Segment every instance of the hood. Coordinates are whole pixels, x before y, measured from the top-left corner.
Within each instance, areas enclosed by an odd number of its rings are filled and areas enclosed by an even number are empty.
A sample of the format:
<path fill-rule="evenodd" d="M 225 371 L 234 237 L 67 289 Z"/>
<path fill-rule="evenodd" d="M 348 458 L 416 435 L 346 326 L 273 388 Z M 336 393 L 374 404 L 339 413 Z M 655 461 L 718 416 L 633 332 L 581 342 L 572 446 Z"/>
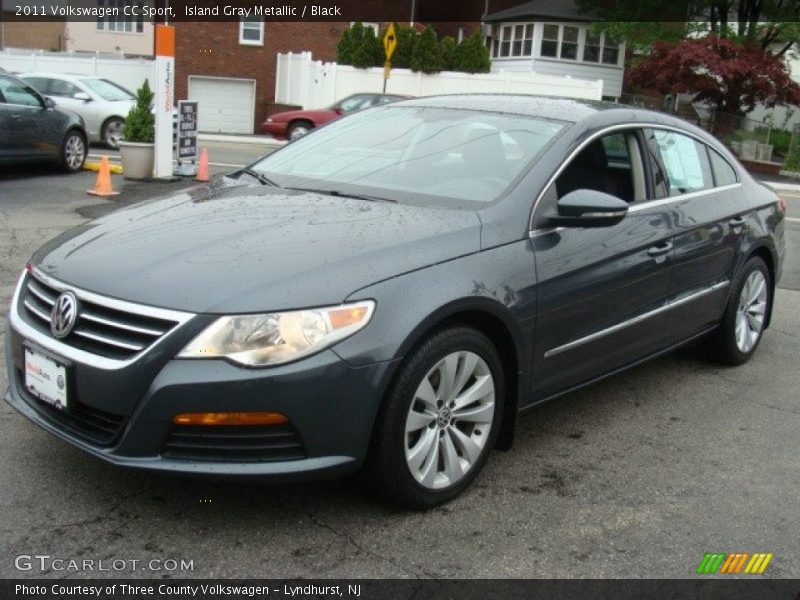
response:
<path fill-rule="evenodd" d="M 96 293 L 139 303 L 194 312 L 223 313 L 257 312 L 339 304 L 358 289 L 391 277 L 480 250 L 480 222 L 476 212 L 367 201 L 246 184 L 227 178 L 168 198 L 137 205 L 73 229 L 52 240 L 35 254 L 32 261 L 44 272 L 64 282 Z"/>

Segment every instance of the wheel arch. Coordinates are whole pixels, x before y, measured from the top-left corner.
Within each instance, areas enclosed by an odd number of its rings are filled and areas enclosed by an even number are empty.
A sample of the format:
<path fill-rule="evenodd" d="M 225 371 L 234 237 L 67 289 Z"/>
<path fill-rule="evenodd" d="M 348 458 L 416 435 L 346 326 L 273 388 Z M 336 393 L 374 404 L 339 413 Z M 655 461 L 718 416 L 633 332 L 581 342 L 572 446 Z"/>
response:
<path fill-rule="evenodd" d="M 518 325 L 508 309 L 498 301 L 485 298 L 471 298 L 452 302 L 436 310 L 414 328 L 402 343 L 397 353 L 398 357 L 406 357 L 433 332 L 451 325 L 462 325 L 471 327 L 481 332 L 493 343 L 499 354 L 503 365 L 506 390 L 505 395 L 503 417 L 496 447 L 505 450 L 510 449 L 513 443 L 517 414 L 522 394 L 528 389 L 528 379 L 530 370 L 522 367 L 528 363 L 526 347 Z M 400 361 L 391 374 L 385 390 L 390 390 L 404 362 Z"/>
<path fill-rule="evenodd" d="M 774 297 L 776 286 L 776 256 L 774 250 L 765 243 L 761 243 L 750 250 L 745 259 L 744 264 L 752 258 L 757 257 L 761 258 L 765 263 L 769 272 L 770 278 L 770 296 L 772 301 L 769 304 L 764 327 L 765 330 L 771 323 L 772 310 L 774 305 Z"/>

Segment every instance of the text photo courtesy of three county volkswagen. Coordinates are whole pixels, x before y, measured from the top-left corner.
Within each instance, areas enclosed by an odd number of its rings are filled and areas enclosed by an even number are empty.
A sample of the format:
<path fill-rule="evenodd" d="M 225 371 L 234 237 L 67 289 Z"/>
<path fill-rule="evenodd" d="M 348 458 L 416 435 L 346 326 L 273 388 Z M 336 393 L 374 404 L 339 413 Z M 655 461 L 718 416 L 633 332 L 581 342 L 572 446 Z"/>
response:
<path fill-rule="evenodd" d="M 770 591 L 777 599 L 800 591 L 800 6 L 739 0 L 665 6 L 659 0 L 350 1 L 263 7 L 184 2 L 4 0 L 0 46 L 0 300 L 3 310 L 0 388 L 0 598 L 135 597 L 134 588 L 50 586 L 45 579 L 239 580 L 517 580 L 661 580 L 650 596 Z M 360 596 L 361 587 L 269 587 L 255 595 Z M 160 597 L 240 597 L 233 587 L 159 589 L 139 592 Z M 631 11 L 664 19 L 631 22 Z"/>

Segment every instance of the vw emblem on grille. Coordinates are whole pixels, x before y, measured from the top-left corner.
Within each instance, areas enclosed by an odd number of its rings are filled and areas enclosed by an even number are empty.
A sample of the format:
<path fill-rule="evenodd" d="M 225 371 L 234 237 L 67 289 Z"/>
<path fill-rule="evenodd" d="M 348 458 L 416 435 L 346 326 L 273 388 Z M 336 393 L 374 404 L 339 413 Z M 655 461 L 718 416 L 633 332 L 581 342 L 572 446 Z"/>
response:
<path fill-rule="evenodd" d="M 51 318 L 50 329 L 54 336 L 58 338 L 65 338 L 73 329 L 77 319 L 78 307 L 78 302 L 75 296 L 72 292 L 66 291 L 60 294 L 56 300 L 51 312 Z"/>

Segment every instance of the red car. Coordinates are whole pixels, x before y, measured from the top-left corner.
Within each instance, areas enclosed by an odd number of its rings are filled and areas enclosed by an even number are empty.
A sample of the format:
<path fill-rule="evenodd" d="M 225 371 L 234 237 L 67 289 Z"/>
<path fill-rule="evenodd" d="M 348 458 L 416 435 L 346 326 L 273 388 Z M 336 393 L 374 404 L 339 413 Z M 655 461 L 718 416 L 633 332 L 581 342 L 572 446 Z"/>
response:
<path fill-rule="evenodd" d="M 360 93 L 349 96 L 341 100 L 329 108 L 314 110 L 297 110 L 277 113 L 268 118 L 261 126 L 261 132 L 279 139 L 293 140 L 304 135 L 314 128 L 337 118 L 345 114 L 371 107 L 393 102 L 407 98 L 407 96 L 387 94 Z"/>

